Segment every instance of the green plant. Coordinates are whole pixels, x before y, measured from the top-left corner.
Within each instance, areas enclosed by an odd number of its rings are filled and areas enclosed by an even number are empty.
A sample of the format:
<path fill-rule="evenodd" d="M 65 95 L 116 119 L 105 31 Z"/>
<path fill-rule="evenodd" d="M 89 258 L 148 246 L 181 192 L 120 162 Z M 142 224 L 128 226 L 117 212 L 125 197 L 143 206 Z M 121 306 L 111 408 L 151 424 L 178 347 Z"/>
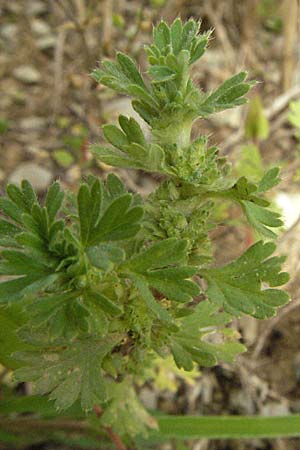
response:
<path fill-rule="evenodd" d="M 300 139 L 300 101 L 294 101 L 290 103 L 289 108 L 288 120 L 293 127 L 295 127 L 295 136 L 299 141 Z"/>
<path fill-rule="evenodd" d="M 267 171 L 256 185 L 243 176 L 236 180 L 231 177 L 229 165 L 215 147 L 209 147 L 207 136 L 200 136 L 191 141 L 191 131 L 194 120 L 245 103 L 244 97 L 253 83 L 246 81 L 246 73 L 242 72 L 226 81 L 216 90 L 208 94 L 203 93 L 190 79 L 190 67 L 204 54 L 211 33 L 198 34 L 200 24 L 191 19 L 184 24 L 178 18 L 169 28 L 163 20 L 154 28 L 153 43 L 146 48 L 149 64 L 147 77 L 143 77 L 133 61 L 124 54 L 118 53 L 115 62 L 105 61 L 92 75 L 95 80 L 119 93 L 133 97 L 132 105 L 149 127 L 151 138 L 146 139 L 138 122 L 132 118 L 119 116 L 119 125 L 104 125 L 103 133 L 110 146 L 92 145 L 91 150 L 98 159 L 113 166 L 133 168 L 160 174 L 165 180 L 146 200 L 127 192 L 117 176 L 109 174 L 105 183 L 90 175 L 80 186 L 76 197 L 68 191 L 65 195 L 57 181 L 50 187 L 43 207 L 28 182 L 24 181 L 21 187 L 7 185 L 7 197 L 0 198 L 0 206 L 5 218 L 0 220 L 1 250 L 0 274 L 9 277 L 0 284 L 0 297 L 6 316 L 14 318 L 14 305 L 18 304 L 25 322 L 16 335 L 17 323 L 11 328 L 15 337 L 10 346 L 0 350 L 2 359 L 14 360 L 16 380 L 32 382 L 35 394 L 48 394 L 59 410 L 67 409 L 78 401 L 85 412 L 96 411 L 103 426 L 123 436 L 144 433 L 156 423 L 139 402 L 133 386 L 160 355 L 161 359 L 172 355 L 177 366 L 190 372 L 195 366 L 212 366 L 221 361 L 233 361 L 237 354 L 245 350 L 236 331 L 229 326 L 233 317 L 248 314 L 261 319 L 275 315 L 276 308 L 288 302 L 288 294 L 276 288 L 287 281 L 287 274 L 281 272 L 282 257 L 272 257 L 275 244 L 261 240 L 248 249 L 240 258 L 223 267 L 215 267 L 211 246 L 210 231 L 216 227 L 214 212 L 217 202 L 229 200 L 239 204 L 249 222 L 265 240 L 276 237 L 273 229 L 282 225 L 278 214 L 269 209 L 264 193 L 279 182 L 277 167 Z M 201 277 L 207 287 L 202 287 L 195 281 Z"/>

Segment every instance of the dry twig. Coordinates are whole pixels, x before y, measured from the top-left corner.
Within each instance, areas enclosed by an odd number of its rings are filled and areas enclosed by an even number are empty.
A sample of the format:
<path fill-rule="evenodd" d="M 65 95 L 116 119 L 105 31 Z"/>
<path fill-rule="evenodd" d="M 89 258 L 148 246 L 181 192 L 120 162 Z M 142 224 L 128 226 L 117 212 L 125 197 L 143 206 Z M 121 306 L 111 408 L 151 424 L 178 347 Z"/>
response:
<path fill-rule="evenodd" d="M 254 349 L 252 354 L 252 358 L 253 360 L 257 359 L 264 347 L 267 340 L 275 326 L 292 311 L 300 306 L 300 299 L 298 299 L 293 301 L 288 305 L 284 308 L 279 311 L 277 316 L 268 321 L 265 328 L 259 338 Z"/>

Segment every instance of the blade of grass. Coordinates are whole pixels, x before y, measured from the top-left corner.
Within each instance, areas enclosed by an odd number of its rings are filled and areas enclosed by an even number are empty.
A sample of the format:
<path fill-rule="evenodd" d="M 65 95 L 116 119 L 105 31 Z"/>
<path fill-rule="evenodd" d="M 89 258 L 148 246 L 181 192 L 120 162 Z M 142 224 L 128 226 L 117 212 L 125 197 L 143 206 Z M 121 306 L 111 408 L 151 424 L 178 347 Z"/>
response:
<path fill-rule="evenodd" d="M 177 439 L 199 439 L 203 438 L 210 439 L 235 439 L 258 438 L 300 437 L 300 415 L 291 415 L 289 416 L 276 417 L 248 416 L 208 416 L 204 417 L 194 416 L 156 416 L 159 426 L 159 431 L 155 431 L 151 432 L 149 437 L 154 440 L 161 441 L 172 438 Z"/>

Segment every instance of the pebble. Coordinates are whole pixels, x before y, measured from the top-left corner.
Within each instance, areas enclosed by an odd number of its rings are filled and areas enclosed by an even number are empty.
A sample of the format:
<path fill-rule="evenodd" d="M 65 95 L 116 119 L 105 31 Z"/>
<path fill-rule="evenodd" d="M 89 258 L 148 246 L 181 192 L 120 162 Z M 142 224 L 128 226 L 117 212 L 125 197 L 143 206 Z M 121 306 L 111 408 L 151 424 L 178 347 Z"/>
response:
<path fill-rule="evenodd" d="M 263 406 L 261 410 L 261 415 L 264 416 L 286 416 L 290 414 L 290 411 L 287 402 L 270 402 L 263 405 Z"/>
<path fill-rule="evenodd" d="M 139 397 L 144 406 L 149 409 L 157 409 L 157 395 L 155 391 L 154 390 L 147 387 L 143 387 L 140 392 L 139 395 Z"/>
<path fill-rule="evenodd" d="M 40 19 L 33 19 L 30 24 L 31 30 L 35 33 L 39 35 L 48 35 L 51 33 L 51 29 L 49 25 L 44 21 Z"/>
<path fill-rule="evenodd" d="M 26 13 L 31 16 L 35 16 L 43 14 L 47 12 L 48 10 L 47 2 L 38 0 L 28 0 L 26 3 Z"/>
<path fill-rule="evenodd" d="M 46 35 L 36 40 L 36 45 L 38 49 L 43 50 L 47 50 L 51 48 L 55 47 L 56 43 L 56 37 L 52 35 Z"/>
<path fill-rule="evenodd" d="M 3 24 L 1 27 L 1 36 L 8 41 L 11 42 L 15 40 L 18 32 L 18 28 L 16 24 L 12 23 L 6 23 L 8 24 Z"/>
<path fill-rule="evenodd" d="M 38 83 L 41 79 L 41 75 L 39 71 L 32 66 L 30 65 L 22 65 L 17 67 L 13 70 L 13 74 L 16 79 L 22 82 L 27 84 L 31 84 Z"/>
<path fill-rule="evenodd" d="M 38 131 L 43 129 L 46 127 L 47 123 L 46 119 L 41 117 L 31 116 L 32 117 L 27 117 L 20 120 L 19 124 L 21 129 L 25 131 Z"/>
<path fill-rule="evenodd" d="M 53 177 L 52 173 L 47 169 L 38 165 L 33 162 L 23 162 L 10 174 L 8 179 L 9 183 L 13 183 L 19 185 L 21 184 L 21 181 L 25 179 L 28 180 L 37 191 L 44 191 L 50 184 Z"/>

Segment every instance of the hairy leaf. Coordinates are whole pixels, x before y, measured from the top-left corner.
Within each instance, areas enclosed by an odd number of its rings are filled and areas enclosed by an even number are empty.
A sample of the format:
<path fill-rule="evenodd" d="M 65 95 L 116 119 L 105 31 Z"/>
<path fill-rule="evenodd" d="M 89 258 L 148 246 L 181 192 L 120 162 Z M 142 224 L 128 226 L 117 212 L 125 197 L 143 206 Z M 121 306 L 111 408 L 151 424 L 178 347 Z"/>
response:
<path fill-rule="evenodd" d="M 271 242 L 264 244 L 261 240 L 248 249 L 242 256 L 235 261 L 221 268 L 201 270 L 201 276 L 207 280 L 208 286 L 206 293 L 208 299 L 232 315 L 239 316 L 244 313 L 262 319 L 273 316 L 276 312 L 276 308 L 283 305 L 288 301 L 289 297 L 287 293 L 278 289 L 274 289 L 271 287 L 279 286 L 287 282 L 289 276 L 284 272 L 280 272 L 282 263 L 285 258 L 279 257 L 270 257 L 275 250 L 275 246 Z M 271 288 L 263 288 L 262 283 L 268 283 Z"/>

